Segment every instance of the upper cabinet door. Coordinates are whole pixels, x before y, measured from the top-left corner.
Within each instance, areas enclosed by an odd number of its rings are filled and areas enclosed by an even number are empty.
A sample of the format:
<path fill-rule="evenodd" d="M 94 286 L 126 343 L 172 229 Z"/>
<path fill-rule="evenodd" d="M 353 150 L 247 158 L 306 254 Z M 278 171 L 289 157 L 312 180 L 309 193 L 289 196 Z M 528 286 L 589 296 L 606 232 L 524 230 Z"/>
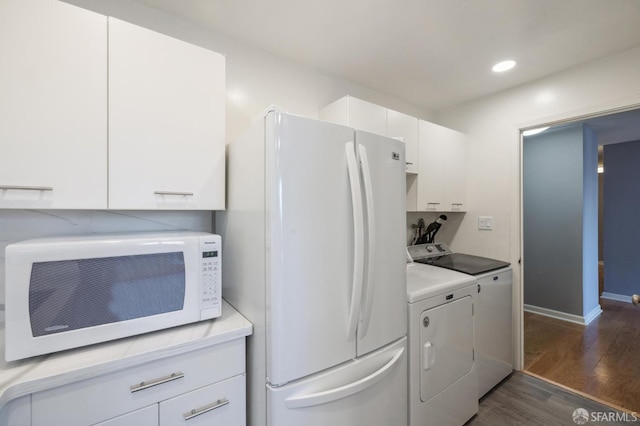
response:
<path fill-rule="evenodd" d="M 466 211 L 466 135 L 457 131 L 425 121 L 419 119 L 419 171 L 417 179 L 417 211 L 432 211 L 445 212 Z"/>
<path fill-rule="evenodd" d="M 347 103 L 348 125 L 357 129 L 381 135 L 386 135 L 387 128 L 387 108 L 355 98 L 347 96 Z"/>
<path fill-rule="evenodd" d="M 218 53 L 109 17 L 109 209 L 189 209 L 224 210 L 225 147 L 224 142 L 225 108 L 225 59 Z"/>
<path fill-rule="evenodd" d="M 387 109 L 387 128 L 386 135 L 393 138 L 400 139 L 405 143 L 406 167 L 405 172 L 414 174 L 418 173 L 418 119 L 414 117 L 393 110 Z"/>
<path fill-rule="evenodd" d="M 0 208 L 44 208 L 67 209 L 77 208 L 98 209 L 107 207 L 107 160 L 107 17 L 62 2 L 50 0 L 0 0 L 0 51 L 2 58 L 0 71 Z"/>
<path fill-rule="evenodd" d="M 319 112 L 319 119 L 351 127 L 380 135 L 386 135 L 387 127 L 387 110 L 385 107 L 378 105 L 347 95 L 324 107 Z"/>

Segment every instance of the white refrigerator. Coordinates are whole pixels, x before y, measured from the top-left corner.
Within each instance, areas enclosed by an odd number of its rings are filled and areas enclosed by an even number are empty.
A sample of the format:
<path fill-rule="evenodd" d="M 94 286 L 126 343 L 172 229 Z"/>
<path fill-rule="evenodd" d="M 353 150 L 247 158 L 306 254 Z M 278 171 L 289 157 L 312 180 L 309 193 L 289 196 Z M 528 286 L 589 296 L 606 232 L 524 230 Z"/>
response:
<path fill-rule="evenodd" d="M 215 228 L 223 240 L 223 297 L 254 324 L 254 333 L 248 340 L 248 423 L 252 426 L 341 426 L 366 424 L 370 426 L 403 425 L 407 420 L 406 293 L 405 234 L 405 154 L 403 142 L 342 126 L 273 110 L 269 112 L 244 135 L 227 147 L 227 210 L 215 214 Z"/>

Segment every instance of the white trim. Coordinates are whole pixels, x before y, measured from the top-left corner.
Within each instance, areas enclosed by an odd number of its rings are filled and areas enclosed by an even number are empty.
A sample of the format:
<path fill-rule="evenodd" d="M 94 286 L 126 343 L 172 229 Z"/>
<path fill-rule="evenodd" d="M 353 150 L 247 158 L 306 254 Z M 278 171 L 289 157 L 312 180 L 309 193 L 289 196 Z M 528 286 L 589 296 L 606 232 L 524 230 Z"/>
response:
<path fill-rule="evenodd" d="M 632 296 L 630 295 L 624 295 L 611 293 L 607 292 L 603 292 L 600 297 L 606 299 L 618 301 L 628 303 L 632 303 Z"/>
<path fill-rule="evenodd" d="M 603 312 L 600 305 L 598 303 L 594 309 L 584 316 L 585 325 L 588 325 L 599 316 Z"/>
<path fill-rule="evenodd" d="M 602 313 L 602 311 L 599 305 L 585 316 L 581 316 L 558 311 L 526 304 L 524 304 L 524 311 L 533 313 L 557 319 L 579 324 L 587 326 L 590 323 Z"/>
<path fill-rule="evenodd" d="M 519 128 L 515 128 L 511 130 L 515 140 L 519 140 L 517 144 L 510 144 L 516 151 L 512 154 L 515 160 L 512 164 L 513 169 L 511 175 L 519 178 L 512 180 L 512 190 L 518 194 L 518 197 L 513 197 L 511 217 L 512 223 L 517 223 L 517 232 L 512 232 L 512 247 L 517 247 L 517 253 L 512 251 L 511 256 L 513 267 L 513 314 L 514 322 L 513 326 L 514 344 L 513 348 L 514 354 L 514 369 L 519 370 L 524 369 L 524 308 L 523 262 L 524 244 L 523 225 L 524 221 L 523 216 L 523 153 L 523 138 Z"/>
<path fill-rule="evenodd" d="M 532 128 L 547 126 L 554 126 L 603 116 L 633 110 L 640 108 L 640 95 L 635 94 L 633 95 L 598 104 L 585 106 L 575 109 L 533 119 L 519 122 L 514 124 L 520 131 Z"/>

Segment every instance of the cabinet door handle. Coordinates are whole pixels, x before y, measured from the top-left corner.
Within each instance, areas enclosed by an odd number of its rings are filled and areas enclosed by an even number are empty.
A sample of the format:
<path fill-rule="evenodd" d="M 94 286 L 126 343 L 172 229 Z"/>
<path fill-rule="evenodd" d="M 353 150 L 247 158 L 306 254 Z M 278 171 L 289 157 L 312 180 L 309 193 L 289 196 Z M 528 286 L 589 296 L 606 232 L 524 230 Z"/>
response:
<path fill-rule="evenodd" d="M 155 191 L 154 194 L 159 195 L 166 195 L 185 196 L 194 196 L 194 193 L 192 192 L 186 192 L 166 191 Z"/>
<path fill-rule="evenodd" d="M 219 399 L 215 402 L 208 404 L 198 408 L 193 409 L 188 412 L 183 414 L 184 420 L 189 420 L 195 417 L 214 410 L 222 407 L 229 404 L 231 402 L 226 398 L 222 398 L 224 399 Z"/>
<path fill-rule="evenodd" d="M 53 191 L 53 187 L 37 186 L 20 186 L 4 185 L 0 185 L 0 189 L 5 190 L 22 190 L 43 191 Z"/>
<path fill-rule="evenodd" d="M 406 162 L 406 165 L 412 165 L 415 163 L 410 162 Z"/>
<path fill-rule="evenodd" d="M 133 393 L 147 389 L 151 387 L 155 386 L 169 382 L 179 379 L 184 378 L 184 373 L 180 372 L 176 372 L 170 374 L 170 375 L 147 381 L 144 381 L 134 385 L 130 386 L 131 393 Z"/>

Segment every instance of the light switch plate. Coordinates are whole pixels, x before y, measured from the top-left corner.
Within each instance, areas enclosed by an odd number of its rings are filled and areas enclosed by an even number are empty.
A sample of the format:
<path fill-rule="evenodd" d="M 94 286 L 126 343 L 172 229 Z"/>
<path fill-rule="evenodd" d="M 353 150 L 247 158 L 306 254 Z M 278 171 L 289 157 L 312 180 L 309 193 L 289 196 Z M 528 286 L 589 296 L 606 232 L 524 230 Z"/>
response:
<path fill-rule="evenodd" d="M 478 219 L 478 229 L 481 230 L 492 230 L 493 228 L 493 217 L 489 216 L 479 216 Z"/>

